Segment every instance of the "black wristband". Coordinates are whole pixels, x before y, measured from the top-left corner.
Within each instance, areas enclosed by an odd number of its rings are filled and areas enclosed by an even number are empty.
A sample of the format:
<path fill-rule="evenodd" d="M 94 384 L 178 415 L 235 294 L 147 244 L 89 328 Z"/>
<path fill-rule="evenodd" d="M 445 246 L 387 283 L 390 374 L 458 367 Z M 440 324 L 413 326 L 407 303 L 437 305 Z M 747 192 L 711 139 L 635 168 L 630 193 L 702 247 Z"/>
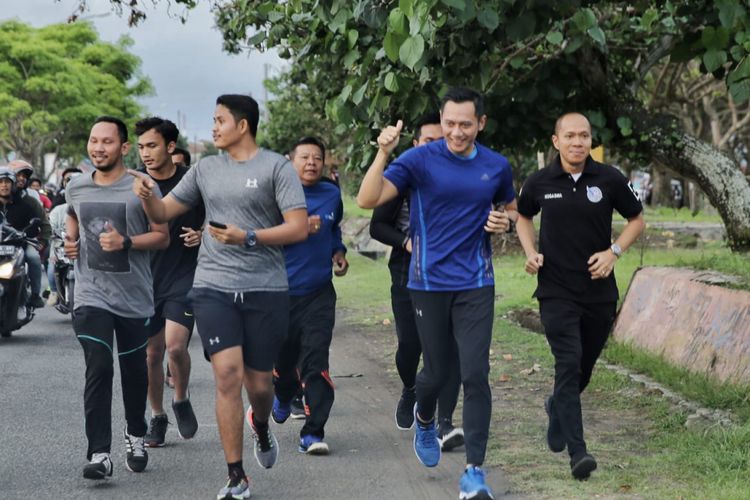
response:
<path fill-rule="evenodd" d="M 132 239 L 127 235 L 123 235 L 124 240 L 123 241 L 123 250 L 129 250 L 132 246 Z"/>

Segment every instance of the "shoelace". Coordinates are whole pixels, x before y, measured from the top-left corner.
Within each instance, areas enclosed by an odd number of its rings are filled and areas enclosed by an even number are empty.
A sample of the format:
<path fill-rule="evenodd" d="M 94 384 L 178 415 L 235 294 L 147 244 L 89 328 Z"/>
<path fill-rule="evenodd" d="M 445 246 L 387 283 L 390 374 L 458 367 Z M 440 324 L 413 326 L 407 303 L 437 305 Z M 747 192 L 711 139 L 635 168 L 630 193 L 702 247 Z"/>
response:
<path fill-rule="evenodd" d="M 265 431 L 256 431 L 255 435 L 260 445 L 261 451 L 266 452 L 273 448 L 273 441 L 270 436 L 270 429 L 267 428 Z"/>
<path fill-rule="evenodd" d="M 420 439 L 423 445 L 432 445 L 436 439 L 437 433 L 435 429 L 434 424 L 429 424 L 429 427 L 420 423 L 416 423 L 424 430 L 421 434 Z"/>
<path fill-rule="evenodd" d="M 136 437 L 131 435 L 127 435 L 126 439 L 128 450 L 128 452 L 132 453 L 135 457 L 145 457 L 145 445 L 143 437 Z"/>
<path fill-rule="evenodd" d="M 105 463 L 109 459 L 109 455 L 106 453 L 94 453 L 92 457 L 91 462 Z"/>

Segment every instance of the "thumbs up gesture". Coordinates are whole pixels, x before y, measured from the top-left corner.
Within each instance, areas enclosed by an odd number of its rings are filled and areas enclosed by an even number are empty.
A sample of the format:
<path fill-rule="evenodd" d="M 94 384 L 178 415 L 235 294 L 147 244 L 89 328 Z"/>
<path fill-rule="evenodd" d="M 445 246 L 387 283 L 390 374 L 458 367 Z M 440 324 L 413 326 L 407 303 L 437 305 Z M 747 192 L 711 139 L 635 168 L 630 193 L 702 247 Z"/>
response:
<path fill-rule="evenodd" d="M 395 149 L 399 142 L 400 135 L 403 125 L 403 121 L 399 119 L 395 126 L 388 126 L 382 130 L 377 140 L 379 148 L 386 154 L 390 154 Z"/>
<path fill-rule="evenodd" d="M 99 242 L 102 249 L 107 252 L 112 252 L 122 250 L 124 247 L 124 238 L 114 227 L 108 220 L 104 227 L 104 231 L 99 236 Z"/>
<path fill-rule="evenodd" d="M 149 199 L 153 194 L 153 190 L 155 186 L 155 182 L 147 174 L 130 169 L 126 172 L 134 177 L 133 190 L 136 195 L 143 200 Z"/>

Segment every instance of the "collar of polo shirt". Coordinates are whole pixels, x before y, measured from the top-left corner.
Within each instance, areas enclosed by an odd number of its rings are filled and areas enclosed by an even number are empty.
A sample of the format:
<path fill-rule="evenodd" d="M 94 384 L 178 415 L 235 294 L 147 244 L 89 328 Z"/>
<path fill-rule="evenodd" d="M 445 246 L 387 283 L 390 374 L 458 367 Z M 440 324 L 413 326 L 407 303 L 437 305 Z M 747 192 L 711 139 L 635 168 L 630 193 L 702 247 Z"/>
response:
<path fill-rule="evenodd" d="M 558 154 L 555 158 L 550 165 L 551 169 L 551 173 L 553 177 L 567 175 L 569 174 L 562 167 L 560 155 Z M 596 163 L 590 155 L 586 160 L 583 168 L 581 172 L 590 175 L 599 175 L 599 171 L 596 167 Z"/>

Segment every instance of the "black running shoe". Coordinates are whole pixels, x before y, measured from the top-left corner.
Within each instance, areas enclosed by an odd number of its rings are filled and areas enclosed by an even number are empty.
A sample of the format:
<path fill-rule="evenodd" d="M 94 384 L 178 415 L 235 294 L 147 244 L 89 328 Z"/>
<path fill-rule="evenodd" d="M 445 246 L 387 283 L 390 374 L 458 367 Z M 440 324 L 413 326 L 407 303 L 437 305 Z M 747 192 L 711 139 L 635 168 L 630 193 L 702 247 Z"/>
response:
<path fill-rule="evenodd" d="M 415 388 L 403 388 L 402 393 L 395 412 L 395 419 L 398 429 L 403 430 L 408 430 L 412 428 L 414 423 L 413 411 L 416 400 Z"/>
<path fill-rule="evenodd" d="M 109 453 L 94 453 L 90 461 L 84 466 L 83 473 L 83 478 L 97 480 L 112 476 L 113 472 L 113 467 Z"/>
<path fill-rule="evenodd" d="M 144 438 L 131 435 L 125 429 L 124 434 L 124 438 L 126 446 L 126 464 L 128 469 L 133 472 L 142 472 L 146 468 L 148 461 L 148 456 L 145 445 Z"/>
<path fill-rule="evenodd" d="M 291 401 L 291 419 L 305 419 L 306 415 L 303 400 L 303 395 L 298 395 Z"/>
<path fill-rule="evenodd" d="M 151 418 L 146 436 L 144 438 L 146 446 L 151 447 L 163 447 L 165 444 L 165 438 L 168 425 L 169 424 L 167 415 L 163 414 L 164 415 L 158 415 Z"/>
<path fill-rule="evenodd" d="M 458 427 L 459 428 L 454 427 L 450 421 L 446 420 L 440 420 L 438 427 L 438 437 L 442 451 L 451 451 L 456 448 L 462 446 L 464 443 L 464 432 L 462 428 Z"/>
<path fill-rule="evenodd" d="M 583 453 L 571 459 L 571 473 L 573 477 L 579 480 L 584 480 L 588 479 L 590 475 L 597 467 L 597 463 L 593 456 L 587 453 Z"/>
<path fill-rule="evenodd" d="M 40 295 L 32 295 L 29 299 L 29 303 L 33 308 L 38 309 L 42 308 L 45 306 L 45 302 Z"/>
<path fill-rule="evenodd" d="M 173 401 L 172 406 L 175 416 L 177 422 L 178 432 L 181 438 L 186 439 L 191 439 L 196 433 L 198 429 L 198 422 L 189 399 L 182 401 Z"/>

